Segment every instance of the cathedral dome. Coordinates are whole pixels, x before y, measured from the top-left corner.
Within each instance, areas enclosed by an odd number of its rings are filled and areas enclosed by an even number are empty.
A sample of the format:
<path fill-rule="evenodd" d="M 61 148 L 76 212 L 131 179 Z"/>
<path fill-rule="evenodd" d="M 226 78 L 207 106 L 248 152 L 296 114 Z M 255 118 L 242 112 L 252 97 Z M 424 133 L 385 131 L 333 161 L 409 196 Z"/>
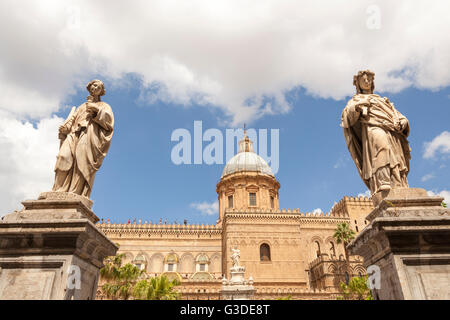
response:
<path fill-rule="evenodd" d="M 244 132 L 244 138 L 239 143 L 239 152 L 227 162 L 222 174 L 222 177 L 233 173 L 240 172 L 250 171 L 268 175 L 275 177 L 270 167 L 264 159 L 253 151 L 252 142 Z"/>
<path fill-rule="evenodd" d="M 224 169 L 222 175 L 222 177 L 232 173 L 248 171 L 253 171 L 272 176 L 274 176 L 272 171 L 270 167 L 265 160 L 254 152 L 240 152 L 229 160 Z"/>

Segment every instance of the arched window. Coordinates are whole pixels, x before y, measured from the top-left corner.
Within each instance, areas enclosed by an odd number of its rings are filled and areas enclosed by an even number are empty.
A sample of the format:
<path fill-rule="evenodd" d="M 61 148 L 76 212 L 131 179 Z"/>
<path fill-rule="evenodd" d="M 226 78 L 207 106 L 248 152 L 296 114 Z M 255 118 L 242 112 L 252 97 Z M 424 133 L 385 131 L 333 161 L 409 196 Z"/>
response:
<path fill-rule="evenodd" d="M 141 270 L 145 270 L 147 265 L 147 262 L 145 258 L 142 254 L 140 254 L 135 257 L 136 258 L 132 261 L 132 265 L 133 264 Z"/>
<path fill-rule="evenodd" d="M 318 241 L 315 241 L 315 245 L 316 253 L 317 257 L 319 257 L 321 253 L 320 249 L 320 245 Z"/>
<path fill-rule="evenodd" d="M 268 244 L 264 243 L 260 246 L 260 260 L 263 261 L 271 261 L 270 248 L 270 246 Z"/>
<path fill-rule="evenodd" d="M 170 253 L 164 258 L 164 266 L 165 264 L 164 271 L 167 272 L 175 272 L 177 271 L 177 267 L 178 261 L 179 263 L 178 257 L 174 252 Z"/>
<path fill-rule="evenodd" d="M 331 244 L 330 251 L 331 257 L 335 257 L 336 255 L 335 247 L 333 242 L 331 240 L 330 242 L 330 246 Z"/>
<path fill-rule="evenodd" d="M 232 208 L 234 207 L 233 200 L 233 195 L 229 195 L 231 196 L 228 196 L 228 208 Z"/>
<path fill-rule="evenodd" d="M 208 256 L 206 254 L 202 253 L 203 254 L 198 255 L 196 259 L 196 271 L 199 272 L 199 271 L 202 272 L 208 271 L 208 266 L 210 262 L 210 260 Z"/>
<path fill-rule="evenodd" d="M 255 206 L 257 205 L 256 200 L 256 193 L 249 193 L 249 206 Z"/>

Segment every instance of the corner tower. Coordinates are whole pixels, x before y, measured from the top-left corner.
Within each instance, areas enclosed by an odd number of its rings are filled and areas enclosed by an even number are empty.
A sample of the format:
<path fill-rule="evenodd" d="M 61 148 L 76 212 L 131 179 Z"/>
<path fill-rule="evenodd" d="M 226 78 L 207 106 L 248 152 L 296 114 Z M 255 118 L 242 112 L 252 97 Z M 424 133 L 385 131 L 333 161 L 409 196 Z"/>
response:
<path fill-rule="evenodd" d="M 243 139 L 239 141 L 239 150 L 237 154 L 229 160 L 224 169 L 220 181 L 215 188 L 218 195 L 219 207 L 219 223 L 221 223 L 226 209 L 246 210 L 254 208 L 268 210 L 279 210 L 279 196 L 278 191 L 281 185 L 276 179 L 271 169 L 265 160 L 253 151 L 253 143 L 249 138 L 244 129 L 244 135 Z"/>

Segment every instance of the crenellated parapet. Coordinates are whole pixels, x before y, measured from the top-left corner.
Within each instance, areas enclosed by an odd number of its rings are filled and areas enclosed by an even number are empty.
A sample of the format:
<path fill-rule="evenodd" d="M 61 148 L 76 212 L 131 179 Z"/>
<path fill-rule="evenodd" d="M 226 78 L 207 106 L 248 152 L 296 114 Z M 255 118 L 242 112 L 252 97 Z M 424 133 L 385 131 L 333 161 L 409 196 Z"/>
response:
<path fill-rule="evenodd" d="M 96 226 L 107 235 L 116 235 L 142 236 L 163 235 L 177 236 L 186 235 L 204 235 L 220 237 L 223 229 L 218 225 L 200 224 L 134 224 L 98 223 Z"/>
<path fill-rule="evenodd" d="M 241 219 L 259 221 L 269 220 L 273 221 L 297 223 L 329 223 L 334 224 L 339 222 L 348 221 L 348 216 L 332 216 L 329 214 L 321 212 L 320 213 L 310 212 L 302 212 L 298 209 L 286 209 L 276 210 L 270 209 L 266 210 L 257 208 L 253 208 L 242 210 L 232 209 L 226 209 L 225 214 L 225 219 Z"/>
<path fill-rule="evenodd" d="M 348 216 L 348 211 L 349 207 L 359 207 L 363 209 L 370 210 L 374 209 L 373 208 L 373 204 L 371 198 L 363 196 L 357 197 L 345 196 L 345 197 L 341 199 L 338 203 L 335 203 L 331 210 L 329 214 L 332 216 Z"/>

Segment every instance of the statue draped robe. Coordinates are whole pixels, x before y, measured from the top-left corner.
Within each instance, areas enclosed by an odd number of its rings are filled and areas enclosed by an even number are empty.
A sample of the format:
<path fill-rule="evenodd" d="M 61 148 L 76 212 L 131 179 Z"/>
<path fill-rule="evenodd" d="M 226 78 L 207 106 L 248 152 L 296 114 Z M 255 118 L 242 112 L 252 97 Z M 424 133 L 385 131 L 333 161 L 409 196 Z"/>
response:
<path fill-rule="evenodd" d="M 375 94 L 356 94 L 347 104 L 342 114 L 341 124 L 343 128 L 347 146 L 362 179 L 373 195 L 380 190 L 380 187 L 408 187 L 407 176 L 409 170 L 410 148 L 407 139 L 410 130 L 408 119 L 397 111 L 388 99 Z M 356 106 L 362 107 L 360 111 Z M 402 121 L 405 125 L 401 126 Z"/>
<path fill-rule="evenodd" d="M 64 140 L 62 140 L 55 167 L 55 183 L 53 187 L 53 191 L 64 192 L 71 192 L 82 195 L 89 198 L 97 170 L 99 169 L 108 151 L 113 133 L 114 123 L 114 117 L 111 107 L 105 102 L 100 101 L 95 103 L 99 109 L 98 113 L 93 118 L 87 111 L 85 102 L 79 106 L 73 115 L 72 119 L 65 124 L 65 129 L 68 133 Z"/>

